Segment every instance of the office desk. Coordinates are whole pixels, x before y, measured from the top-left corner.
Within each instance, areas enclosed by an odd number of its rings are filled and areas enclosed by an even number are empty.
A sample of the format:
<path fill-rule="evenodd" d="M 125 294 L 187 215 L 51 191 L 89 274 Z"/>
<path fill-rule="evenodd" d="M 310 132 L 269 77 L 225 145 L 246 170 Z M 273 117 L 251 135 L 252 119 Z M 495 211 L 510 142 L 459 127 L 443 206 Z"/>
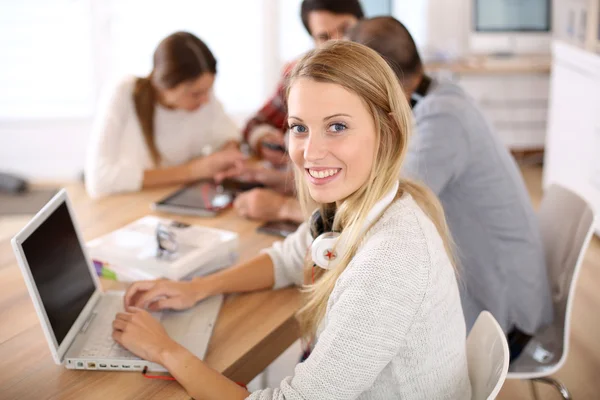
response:
<path fill-rule="evenodd" d="M 185 399 L 189 398 L 177 382 L 146 379 L 138 372 L 73 371 L 54 364 L 36 314 L 12 251 L 9 240 L 0 242 L 0 399 L 165 399 Z M 235 381 L 247 383 L 259 373 L 299 337 L 294 314 L 301 304 L 298 290 L 292 288 L 277 291 L 266 291 L 227 297 L 221 310 L 205 359 L 207 364 Z M 159 189 L 95 200 L 89 198 L 79 183 L 67 187 L 85 241 L 109 232 L 152 212 L 149 207 L 150 202 L 161 198 L 176 188 Z M 216 218 L 181 217 L 157 214 L 187 222 L 235 231 L 240 234 L 240 260 L 246 260 L 278 238 L 254 232 L 259 223 L 238 218 L 231 209 Z M 105 289 L 119 287 L 121 283 L 102 280 Z"/>

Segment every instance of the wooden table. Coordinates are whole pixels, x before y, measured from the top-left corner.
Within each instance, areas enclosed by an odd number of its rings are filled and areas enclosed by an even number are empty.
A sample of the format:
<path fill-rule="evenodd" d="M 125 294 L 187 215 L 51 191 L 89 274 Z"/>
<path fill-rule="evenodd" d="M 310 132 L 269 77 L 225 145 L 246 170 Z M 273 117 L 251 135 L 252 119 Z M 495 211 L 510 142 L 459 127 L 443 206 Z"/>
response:
<path fill-rule="evenodd" d="M 0 399 L 166 399 L 185 399 L 189 398 L 180 385 L 174 382 L 147 379 L 137 372 L 73 371 L 54 364 L 31 301 L 15 259 L 9 241 L 0 242 Z M 298 338 L 297 324 L 294 315 L 300 305 L 299 290 L 290 288 L 276 291 L 265 291 L 242 295 L 231 295 L 227 297 L 221 310 L 205 359 L 207 364 L 235 381 L 247 383 L 259 373 Z M 74 206 L 80 228 L 87 241 L 120 227 L 152 212 L 149 205 L 176 188 L 149 190 L 142 193 L 119 195 L 98 200 L 89 199 L 81 184 L 72 184 L 66 188 Z M 230 210 L 215 218 L 180 217 L 161 214 L 186 222 L 235 231 L 240 234 L 240 260 L 246 260 L 278 239 L 255 231 L 258 223 L 242 219 Z M 115 282 L 103 281 L 104 288 L 114 287 Z"/>

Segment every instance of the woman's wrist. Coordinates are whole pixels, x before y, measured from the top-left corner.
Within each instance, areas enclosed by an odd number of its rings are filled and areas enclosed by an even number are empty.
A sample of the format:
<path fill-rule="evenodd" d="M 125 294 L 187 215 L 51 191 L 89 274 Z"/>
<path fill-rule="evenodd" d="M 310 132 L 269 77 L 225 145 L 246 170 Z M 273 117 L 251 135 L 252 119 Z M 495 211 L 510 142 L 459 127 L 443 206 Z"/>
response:
<path fill-rule="evenodd" d="M 220 286 L 220 280 L 215 278 L 215 274 L 202 277 L 193 278 L 192 282 L 194 294 L 194 301 L 195 303 L 208 297 L 214 296 L 223 293 L 223 290 Z"/>
<path fill-rule="evenodd" d="M 291 196 L 283 196 L 284 200 L 279 210 L 278 214 L 278 218 L 281 220 L 297 221 L 298 219 L 299 209 L 298 211 L 299 205 L 295 197 Z"/>
<path fill-rule="evenodd" d="M 182 360 L 186 357 L 192 354 L 186 349 L 175 341 L 171 340 L 160 350 L 158 363 L 164 367 L 173 375 L 174 370 L 177 366 L 182 364 Z"/>

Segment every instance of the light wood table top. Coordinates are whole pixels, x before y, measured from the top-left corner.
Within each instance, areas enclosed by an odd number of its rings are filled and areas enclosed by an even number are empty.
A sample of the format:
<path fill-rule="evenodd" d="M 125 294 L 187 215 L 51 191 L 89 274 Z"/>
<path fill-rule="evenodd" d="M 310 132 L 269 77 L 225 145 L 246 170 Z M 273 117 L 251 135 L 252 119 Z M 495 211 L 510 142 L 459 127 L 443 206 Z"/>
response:
<path fill-rule="evenodd" d="M 0 399 L 172 399 L 188 399 L 187 394 L 178 383 L 144 378 L 139 372 L 73 371 L 54 364 L 34 309 L 8 240 L 0 241 Z M 297 289 L 290 288 L 285 290 L 256 292 L 249 294 L 227 296 L 218 318 L 205 360 L 209 366 L 238 382 L 248 383 L 298 338 L 297 324 L 294 315 L 300 305 L 300 295 Z M 150 203 L 173 191 L 175 187 L 151 190 L 140 193 L 120 195 L 96 200 L 89 199 L 81 184 L 72 184 L 66 188 L 74 206 L 78 222 L 85 239 L 89 240 L 109 232 L 148 214 L 160 215 L 186 222 L 239 232 L 240 238 L 240 260 L 247 260 L 278 239 L 272 236 L 255 232 L 258 223 L 239 218 L 231 209 L 216 218 L 183 217 L 151 212 Z M 101 280 L 105 289 L 119 287 L 119 283 Z"/>

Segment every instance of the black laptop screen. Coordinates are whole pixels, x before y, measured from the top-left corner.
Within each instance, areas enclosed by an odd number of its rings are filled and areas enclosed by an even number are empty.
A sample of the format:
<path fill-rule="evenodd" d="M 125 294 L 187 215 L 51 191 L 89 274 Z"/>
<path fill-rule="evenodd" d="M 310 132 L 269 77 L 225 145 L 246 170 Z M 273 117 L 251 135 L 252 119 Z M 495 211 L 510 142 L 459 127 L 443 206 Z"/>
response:
<path fill-rule="evenodd" d="M 62 203 L 24 242 L 22 246 L 27 261 L 59 347 L 73 324 L 95 291 L 95 286 L 66 204 Z"/>

